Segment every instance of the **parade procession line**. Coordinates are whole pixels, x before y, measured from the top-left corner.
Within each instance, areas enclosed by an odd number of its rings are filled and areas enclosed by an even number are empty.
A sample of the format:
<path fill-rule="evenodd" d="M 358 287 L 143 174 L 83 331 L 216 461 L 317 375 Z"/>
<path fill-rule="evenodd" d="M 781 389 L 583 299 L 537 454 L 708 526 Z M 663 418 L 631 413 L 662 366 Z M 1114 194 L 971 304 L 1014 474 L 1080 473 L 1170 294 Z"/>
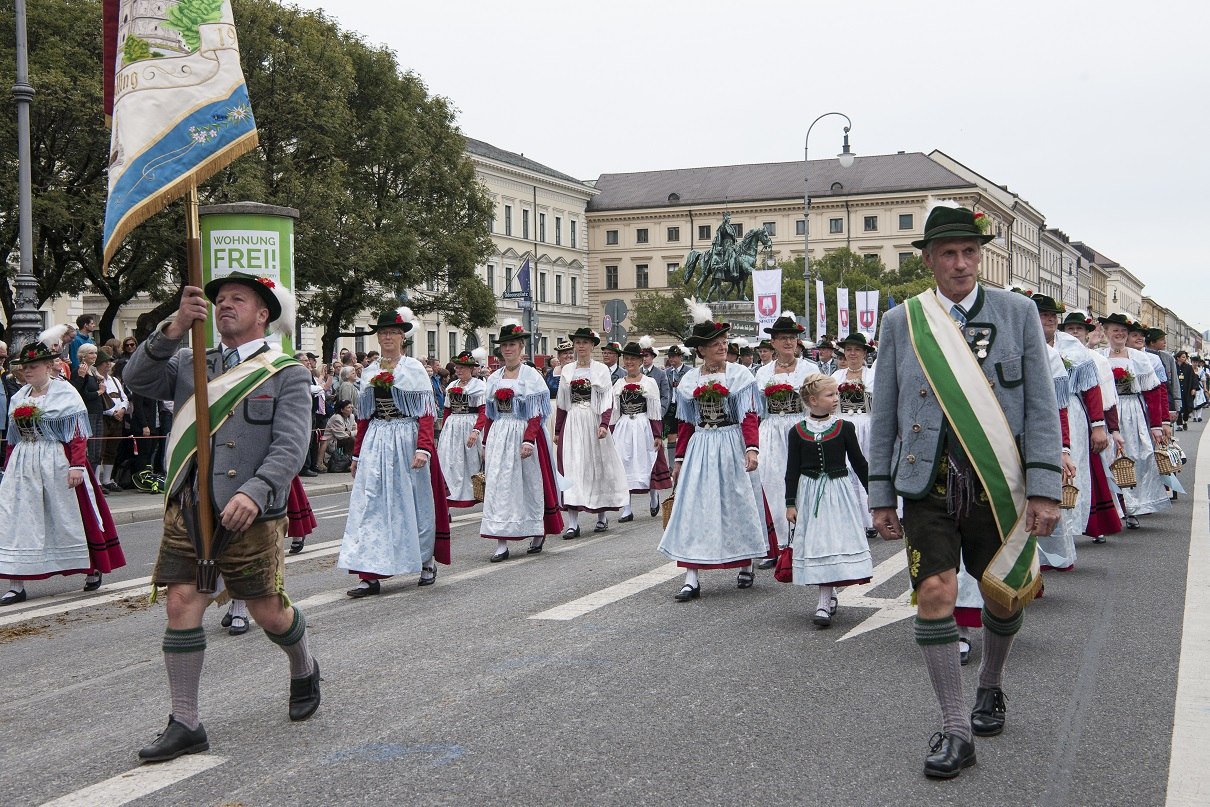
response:
<path fill-rule="evenodd" d="M 41 807 L 118 807 L 151 794 L 227 762 L 225 757 L 206 754 L 194 754 L 152 766 L 142 766 L 45 803 Z"/>
<path fill-rule="evenodd" d="M 1205 429 L 1199 442 L 1195 478 L 1194 488 L 1185 602 L 1166 803 L 1174 807 L 1199 807 L 1210 803 L 1210 770 L 1204 762 L 1205 749 L 1210 747 L 1210 519 L 1210 455 L 1210 429 Z"/>

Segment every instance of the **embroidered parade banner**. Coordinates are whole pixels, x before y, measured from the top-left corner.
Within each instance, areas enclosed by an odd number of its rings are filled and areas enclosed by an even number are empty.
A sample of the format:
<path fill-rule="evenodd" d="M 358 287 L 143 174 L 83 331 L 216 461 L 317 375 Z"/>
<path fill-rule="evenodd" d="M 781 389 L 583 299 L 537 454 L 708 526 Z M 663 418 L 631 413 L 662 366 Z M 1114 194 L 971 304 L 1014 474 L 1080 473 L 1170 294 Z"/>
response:
<path fill-rule="evenodd" d="M 1015 611 L 1033 599 L 1042 584 L 1035 537 L 1026 530 L 1024 519 L 1026 510 L 1025 471 L 1009 424 L 975 357 L 949 313 L 945 311 L 931 289 L 906 301 L 911 344 L 945 415 L 985 490 L 1002 544 L 982 577 L 983 592 L 1005 608 Z"/>
<path fill-rule="evenodd" d="M 849 303 L 849 290 L 846 288 L 837 288 L 837 310 L 838 320 L 837 337 L 840 338 L 850 335 L 852 333 Z"/>
<path fill-rule="evenodd" d="M 103 239 L 104 257 L 107 264 L 127 233 L 195 185 L 202 182 L 257 145 L 257 132 L 239 59 L 238 41 L 229 0 L 182 0 L 172 3 L 137 3 L 126 0 L 104 0 L 104 13 L 107 116 L 111 118 L 111 145 L 108 168 L 109 188 Z"/>
<path fill-rule="evenodd" d="M 869 343 L 874 340 L 877 328 L 879 299 L 880 293 L 877 289 L 872 291 L 857 291 L 856 296 L 856 304 L 857 328 L 858 332 L 864 335 Z"/>
<path fill-rule="evenodd" d="M 756 271 L 752 272 L 753 293 L 758 324 L 758 335 L 763 334 L 765 328 L 771 326 L 781 311 L 781 298 L 782 270 L 778 268 Z"/>
<path fill-rule="evenodd" d="M 818 343 L 827 332 L 827 325 L 825 292 L 823 280 L 816 280 L 816 331 L 815 338 Z"/>

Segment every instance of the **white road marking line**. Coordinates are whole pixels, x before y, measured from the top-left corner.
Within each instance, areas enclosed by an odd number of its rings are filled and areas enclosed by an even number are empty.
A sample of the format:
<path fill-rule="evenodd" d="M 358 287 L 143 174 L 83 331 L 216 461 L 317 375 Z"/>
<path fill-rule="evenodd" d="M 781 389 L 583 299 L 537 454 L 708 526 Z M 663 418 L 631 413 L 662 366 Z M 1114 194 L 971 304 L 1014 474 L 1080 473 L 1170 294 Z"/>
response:
<path fill-rule="evenodd" d="M 1205 804 L 1210 790 L 1210 771 L 1204 763 L 1204 751 L 1210 744 L 1210 666 L 1210 620 L 1207 615 L 1210 604 L 1210 581 L 1205 572 L 1210 565 L 1210 524 L 1206 522 L 1210 474 L 1210 429 L 1206 429 L 1199 441 L 1195 478 L 1199 485 L 1194 489 L 1185 603 L 1174 714 L 1166 804 L 1181 807 Z"/>
<path fill-rule="evenodd" d="M 911 617 L 915 615 L 917 609 L 910 603 L 911 592 L 910 588 L 898 597 L 890 598 L 872 597 L 868 595 L 871 590 L 907 568 L 906 552 L 898 551 L 878 565 L 874 570 L 871 583 L 846 588 L 838 597 L 840 607 L 857 607 L 874 608 L 879 609 L 839 638 L 838 642 L 846 640 Z"/>
<path fill-rule="evenodd" d="M 119 807 L 227 762 L 227 758 L 206 754 L 196 754 L 181 757 L 168 762 L 140 767 L 45 803 L 42 807 Z"/>
<path fill-rule="evenodd" d="M 680 575 L 683 571 L 674 563 L 669 563 L 643 574 L 532 616 L 528 619 L 555 620 L 564 621 L 571 620 L 665 582 Z"/>

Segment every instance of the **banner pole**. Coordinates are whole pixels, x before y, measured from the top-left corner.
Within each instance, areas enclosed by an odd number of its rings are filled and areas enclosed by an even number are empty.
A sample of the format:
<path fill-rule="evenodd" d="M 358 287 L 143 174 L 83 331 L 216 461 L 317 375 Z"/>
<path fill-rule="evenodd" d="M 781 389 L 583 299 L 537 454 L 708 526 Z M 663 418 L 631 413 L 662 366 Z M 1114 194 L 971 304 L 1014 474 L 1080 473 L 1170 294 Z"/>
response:
<path fill-rule="evenodd" d="M 199 320 L 191 324 L 192 362 L 196 423 L 196 479 L 198 495 L 197 507 L 198 543 L 198 570 L 197 587 L 199 591 L 214 591 L 216 582 L 206 570 L 215 568 L 212 553 L 214 530 L 214 517 L 211 479 L 212 467 L 206 350 L 207 320 Z M 186 200 L 186 223 L 188 284 L 198 288 L 203 286 L 197 183 L 191 183 Z"/>

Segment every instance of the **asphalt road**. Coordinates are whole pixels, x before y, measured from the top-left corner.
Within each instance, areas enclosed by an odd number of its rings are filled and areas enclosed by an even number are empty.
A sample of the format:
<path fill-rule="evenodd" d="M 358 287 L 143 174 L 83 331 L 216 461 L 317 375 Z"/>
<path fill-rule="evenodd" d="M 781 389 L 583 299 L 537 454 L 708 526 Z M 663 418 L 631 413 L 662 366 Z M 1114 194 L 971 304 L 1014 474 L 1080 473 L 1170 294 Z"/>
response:
<path fill-rule="evenodd" d="M 1045 597 L 1030 607 L 1007 672 L 1008 726 L 1002 737 L 977 741 L 979 764 L 951 783 L 926 780 L 920 768 L 939 715 L 912 632 L 900 546 L 879 541 L 872 549 L 882 572 L 865 592 L 845 591 L 831 630 L 811 625 L 816 591 L 776 583 L 763 571 L 753 590 L 736 590 L 734 572 L 705 573 L 700 601 L 674 603 L 679 577 L 656 551 L 660 526 L 641 506 L 635 522 L 574 541 L 549 540 L 544 554 L 488 564 L 493 545 L 478 538 L 475 515 L 457 512 L 453 567 L 441 567 L 437 585 L 421 590 L 412 578 L 387 581 L 380 597 L 353 602 L 343 595 L 352 578 L 333 567 L 348 497 L 344 494 L 316 497 L 320 528 L 286 573 L 289 593 L 306 612 L 323 674 L 323 705 L 310 721 L 292 725 L 285 716 L 288 686 L 286 658 L 256 627 L 242 637 L 229 637 L 211 609 L 201 707 L 212 751 L 177 762 L 213 766 L 194 774 L 184 765 L 139 768 L 135 752 L 163 728 L 169 708 L 160 648 L 165 616 L 137 580 L 149 573 L 159 530 L 155 521 L 124 525 L 121 532 L 130 565 L 93 596 L 78 592 L 81 578 L 32 585 L 28 603 L 0 611 L 0 803 L 26 806 L 77 793 L 78 803 L 151 805 L 498 804 L 1159 805 L 1165 800 L 1192 511 L 1189 497 L 1102 546 L 1082 539 L 1075 572 L 1047 575 Z M 1191 492 L 1200 424 L 1181 439 L 1191 457 L 1181 480 Z M 975 638 L 975 658 L 963 674 L 972 701 L 981 639 Z M 624 588 L 569 606 L 614 585 Z"/>

